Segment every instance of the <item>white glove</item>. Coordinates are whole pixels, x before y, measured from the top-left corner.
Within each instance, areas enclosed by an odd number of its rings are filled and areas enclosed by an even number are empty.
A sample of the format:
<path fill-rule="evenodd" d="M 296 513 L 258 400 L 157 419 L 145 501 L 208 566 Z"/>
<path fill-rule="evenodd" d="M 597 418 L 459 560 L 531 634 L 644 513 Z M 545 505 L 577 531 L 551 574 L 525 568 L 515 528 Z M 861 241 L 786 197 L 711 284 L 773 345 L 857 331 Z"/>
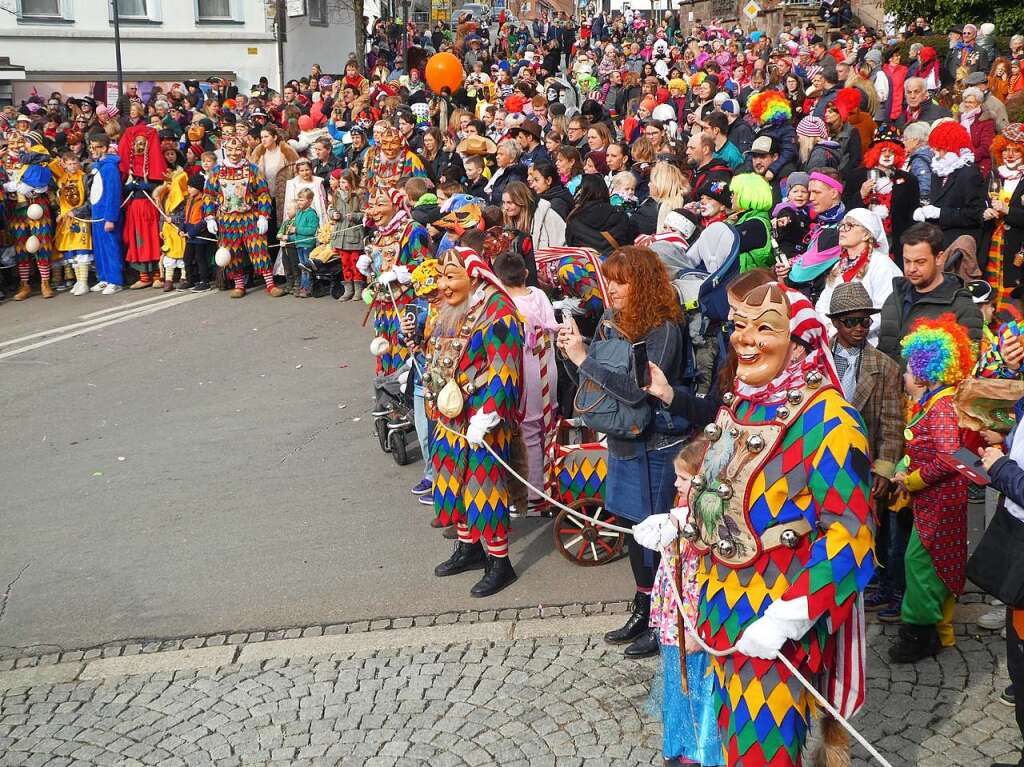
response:
<path fill-rule="evenodd" d="M 918 222 L 922 222 L 933 219 L 938 219 L 940 215 L 940 209 L 933 205 L 926 205 L 928 206 L 919 207 L 913 214 L 913 219 Z"/>
<path fill-rule="evenodd" d="M 379 274 L 377 278 L 378 284 L 387 285 L 396 280 L 397 276 L 394 270 L 389 270 Z"/>
<path fill-rule="evenodd" d="M 646 548 L 659 552 L 671 543 L 678 535 L 678 530 L 670 514 L 652 514 L 632 528 L 635 541 Z"/>
<path fill-rule="evenodd" d="M 357 260 L 356 267 L 359 272 L 365 276 L 369 276 L 372 272 L 372 260 L 370 256 L 366 254 L 362 254 Z"/>
<path fill-rule="evenodd" d="M 691 514 L 688 506 L 679 506 L 671 509 L 669 513 L 680 529 L 689 521 Z"/>
<path fill-rule="evenodd" d="M 206 223 L 207 229 L 209 233 L 216 236 L 218 232 L 218 227 L 215 218 L 207 218 Z"/>
<path fill-rule="evenodd" d="M 267 218 L 262 216 L 257 218 L 257 230 L 260 235 L 265 235 L 268 230 L 269 223 Z"/>
<path fill-rule="evenodd" d="M 7 192 L 12 193 L 16 193 L 18 184 L 15 180 L 11 180 L 3 184 L 3 189 Z"/>
<path fill-rule="evenodd" d="M 879 218 L 881 220 L 888 218 L 890 212 L 888 207 L 884 205 L 875 205 L 869 209 L 876 214 Z"/>
<path fill-rule="evenodd" d="M 36 188 L 22 182 L 18 182 L 16 188 L 16 192 L 21 195 L 26 197 L 40 193 Z M 46 191 L 45 189 L 41 191 Z"/>
<path fill-rule="evenodd" d="M 500 418 L 496 412 L 489 412 L 479 411 L 470 418 L 466 434 L 467 440 L 470 446 L 476 448 L 481 446 L 488 431 L 500 422 Z"/>
<path fill-rule="evenodd" d="M 787 640 L 797 640 L 803 637 L 814 624 L 808 617 L 806 596 L 793 600 L 778 599 L 770 605 L 763 616 L 750 625 L 741 636 L 736 644 L 736 650 L 751 657 L 774 659 Z"/>
<path fill-rule="evenodd" d="M 412 279 L 411 274 L 407 266 L 400 264 L 396 264 L 392 270 L 399 284 L 404 285 L 410 284 Z"/>
<path fill-rule="evenodd" d="M 584 312 L 581 301 L 573 297 L 564 297 L 552 303 L 552 307 L 557 310 L 561 310 L 569 313 L 575 316 L 582 316 Z"/>

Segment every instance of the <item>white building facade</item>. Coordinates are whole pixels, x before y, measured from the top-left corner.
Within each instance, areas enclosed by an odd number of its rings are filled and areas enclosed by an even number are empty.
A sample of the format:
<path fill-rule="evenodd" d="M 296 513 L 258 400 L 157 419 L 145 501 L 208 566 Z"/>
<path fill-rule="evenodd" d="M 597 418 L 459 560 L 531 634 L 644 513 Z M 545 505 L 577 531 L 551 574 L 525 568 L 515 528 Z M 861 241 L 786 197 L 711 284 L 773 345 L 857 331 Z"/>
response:
<path fill-rule="evenodd" d="M 166 84 L 215 76 L 227 79 L 244 92 L 263 75 L 277 88 L 279 71 L 273 0 L 117 0 L 120 19 L 122 66 L 125 82 Z M 0 102 L 13 100 L 16 104 L 36 91 L 44 97 L 54 90 L 67 95 L 91 95 L 107 102 L 106 95 L 117 89 L 112 0 L 0 0 L 0 51 L 7 62 L 0 69 Z M 320 63 L 325 72 L 339 71 L 354 45 L 354 18 L 344 19 L 343 4 L 335 0 L 289 0 L 289 34 L 284 49 L 285 79 L 307 75 L 311 63 Z"/>

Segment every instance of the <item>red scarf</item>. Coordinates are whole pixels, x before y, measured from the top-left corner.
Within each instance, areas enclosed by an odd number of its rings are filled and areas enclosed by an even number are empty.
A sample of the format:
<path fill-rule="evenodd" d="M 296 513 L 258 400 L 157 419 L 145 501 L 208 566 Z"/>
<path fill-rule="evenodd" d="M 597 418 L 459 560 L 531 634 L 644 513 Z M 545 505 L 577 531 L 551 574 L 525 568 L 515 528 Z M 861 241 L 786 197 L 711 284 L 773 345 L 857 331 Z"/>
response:
<path fill-rule="evenodd" d="M 865 249 L 862 255 L 854 259 L 849 254 L 847 250 L 843 249 L 836 267 L 842 276 L 843 282 L 849 282 L 856 278 L 858 275 L 867 265 L 871 255 L 870 249 Z"/>

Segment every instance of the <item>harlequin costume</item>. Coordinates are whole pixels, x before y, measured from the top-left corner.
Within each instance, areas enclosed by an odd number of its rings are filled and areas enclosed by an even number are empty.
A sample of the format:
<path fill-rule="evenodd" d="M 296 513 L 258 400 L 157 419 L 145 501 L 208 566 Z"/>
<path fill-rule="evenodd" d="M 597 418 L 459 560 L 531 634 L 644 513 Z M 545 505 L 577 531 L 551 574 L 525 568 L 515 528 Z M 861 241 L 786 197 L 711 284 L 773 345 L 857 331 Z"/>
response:
<path fill-rule="evenodd" d="M 459 539 L 451 557 L 435 569 L 435 575 L 446 576 L 485 566 L 485 576 L 470 590 L 473 596 L 489 596 L 517 579 L 508 558 L 509 505 L 506 473 L 484 444 L 508 462 L 514 423 L 521 420 L 520 399 L 522 384 L 524 333 L 514 302 L 474 250 L 455 247 L 440 256 L 440 289 L 465 295 L 465 306 L 442 305 L 430 329 L 424 385 L 429 410 L 436 419 L 430 456 L 436 473 L 432 499 L 440 526 L 455 524 Z"/>
<path fill-rule="evenodd" d="M 711 441 L 689 495 L 690 520 L 681 530 L 700 553 L 698 629 L 705 642 L 718 651 L 737 646 L 734 654 L 712 661 L 720 703 L 719 720 L 728 765 L 799 765 L 812 711 L 812 697 L 777 658 L 781 652 L 807 677 L 822 675 L 827 694 L 846 717 L 862 706 L 864 689 L 863 616 L 856 603 L 874 570 L 868 441 L 862 420 L 842 395 L 821 321 L 805 297 L 774 282 L 772 274 L 760 269 L 740 276 L 729 288 L 730 317 L 736 325 L 730 340 L 740 359 L 735 390 L 725 395 L 717 419 L 704 430 Z M 790 338 L 796 339 L 802 352 L 789 353 Z M 838 727 L 832 720 L 826 731 L 826 743 Z"/>
<path fill-rule="evenodd" d="M 52 297 L 54 293 L 49 283 L 53 248 L 52 240 L 53 230 L 49 192 L 52 174 L 49 164 L 51 159 L 41 144 L 41 137 L 34 131 L 23 135 L 22 141 L 17 141 L 17 134 L 10 134 L 8 152 L 4 158 L 5 181 L 4 185 L 7 226 L 14 241 L 20 284 L 14 298 L 18 301 L 28 298 L 31 291 L 29 284 L 32 262 L 35 261 L 40 274 L 42 294 L 44 298 Z M 40 205 L 43 215 L 38 219 L 29 218 L 28 212 L 31 205 Z M 39 248 L 34 252 L 28 250 L 37 243 Z"/>
<path fill-rule="evenodd" d="M 390 126 L 382 131 L 378 145 L 371 147 L 365 158 L 364 169 L 369 196 L 373 197 L 377 192 L 395 187 L 399 179 L 427 175 L 422 161 L 419 156 L 407 147 L 398 129 Z"/>
<path fill-rule="evenodd" d="M 166 161 L 162 153 L 158 133 L 153 127 L 141 123 L 127 127 L 118 144 L 124 197 L 128 200 L 124 210 L 124 238 L 126 246 L 125 261 L 139 273 L 139 279 L 132 287 L 145 287 L 152 284 L 154 272 L 158 272 L 161 257 L 160 246 L 160 214 L 151 197 L 155 189 L 162 183 L 167 168 Z"/>
<path fill-rule="evenodd" d="M 907 451 L 905 487 L 910 491 L 914 522 L 905 556 L 906 585 L 901 610 L 902 625 L 899 639 L 889 650 L 890 660 L 899 663 L 913 662 L 935 654 L 940 647 L 955 644 L 951 624 L 954 599 L 964 588 L 967 553 L 967 479 L 937 459 L 940 454 L 951 454 L 961 447 L 961 435 L 953 398 L 955 385 L 970 375 L 976 363 L 976 349 L 952 313 L 932 319 L 920 319 L 900 343 L 907 370 L 929 388 L 912 409 L 904 436 Z"/>
<path fill-rule="evenodd" d="M 391 189 L 386 192 L 396 209 L 391 221 L 376 231 L 373 241 L 366 249 L 364 256 L 371 262 L 377 275 L 383 275 L 390 272 L 403 275 L 408 274 L 430 255 L 429 235 L 426 229 L 409 217 L 407 198 L 401 190 Z M 388 375 L 399 369 L 409 357 L 409 350 L 399 338 L 401 309 L 413 300 L 414 292 L 408 281 L 403 282 L 404 276 L 389 283 L 377 279 L 372 304 L 374 315 L 373 325 L 376 337 L 387 342 L 380 344 L 376 371 L 378 375 Z"/>
<path fill-rule="evenodd" d="M 242 298 L 245 294 L 243 268 L 247 257 L 254 271 L 264 279 L 268 294 L 277 297 L 285 293 L 274 284 L 266 238 L 272 206 L 272 202 L 267 181 L 257 165 L 245 159 L 243 142 L 233 136 L 224 141 L 225 158 L 211 169 L 204 190 L 203 215 L 207 222 L 208 230 L 218 238 L 219 247 L 229 250 L 230 259 L 224 273 L 234 282 L 231 298 Z"/>

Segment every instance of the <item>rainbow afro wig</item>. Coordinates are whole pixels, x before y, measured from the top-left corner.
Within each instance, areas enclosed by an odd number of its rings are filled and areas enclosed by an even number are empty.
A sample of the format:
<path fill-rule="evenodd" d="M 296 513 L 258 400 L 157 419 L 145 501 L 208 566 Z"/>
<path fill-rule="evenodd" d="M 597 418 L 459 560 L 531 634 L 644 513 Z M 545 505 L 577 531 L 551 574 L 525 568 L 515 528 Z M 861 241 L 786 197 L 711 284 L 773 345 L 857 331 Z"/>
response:
<path fill-rule="evenodd" d="M 954 385 L 971 375 L 977 359 L 977 348 L 969 338 L 966 329 L 959 325 L 954 314 L 946 313 L 934 318 L 923 318 L 914 323 L 910 331 L 901 341 L 902 355 L 911 374 L 932 386 L 941 385 Z"/>
<path fill-rule="evenodd" d="M 751 96 L 748 103 L 748 110 L 761 126 L 773 123 L 779 123 L 790 120 L 792 116 L 792 109 L 789 100 L 778 91 L 766 90 Z"/>

